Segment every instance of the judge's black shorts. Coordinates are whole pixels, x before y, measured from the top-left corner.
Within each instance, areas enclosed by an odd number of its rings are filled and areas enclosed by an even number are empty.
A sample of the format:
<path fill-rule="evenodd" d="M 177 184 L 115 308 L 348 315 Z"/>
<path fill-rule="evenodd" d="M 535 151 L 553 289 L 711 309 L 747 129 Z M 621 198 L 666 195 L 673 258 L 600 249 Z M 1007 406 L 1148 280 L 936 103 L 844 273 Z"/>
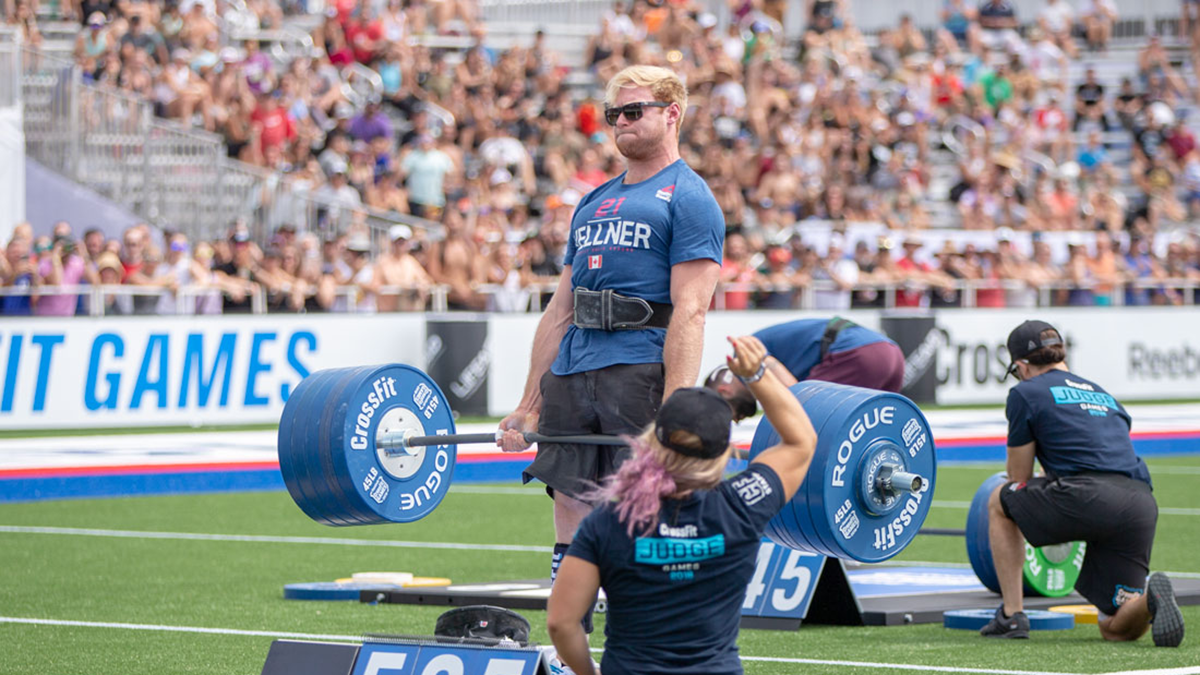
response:
<path fill-rule="evenodd" d="M 1110 616 L 1128 599 L 1143 592 L 1156 526 L 1158 508 L 1150 487 L 1142 481 L 1115 474 L 1090 473 L 1054 479 L 1035 477 L 1025 484 L 1010 482 L 1001 488 L 1000 499 L 1003 510 L 1018 526 L 1028 543 L 1035 547 L 1078 541 L 1087 542 L 1085 558 L 1075 589 L 1103 613 Z"/>
<path fill-rule="evenodd" d="M 563 376 L 547 372 L 540 383 L 543 400 L 538 432 L 544 435 L 604 434 L 611 435 L 638 435 L 653 420 L 661 404 L 664 388 L 664 369 L 661 363 L 613 365 L 606 368 Z M 525 483 L 535 478 L 545 483 L 549 494 L 559 491 L 576 498 L 598 487 L 602 480 L 615 472 L 630 453 L 629 447 L 540 443 L 536 457 L 523 473 Z"/>

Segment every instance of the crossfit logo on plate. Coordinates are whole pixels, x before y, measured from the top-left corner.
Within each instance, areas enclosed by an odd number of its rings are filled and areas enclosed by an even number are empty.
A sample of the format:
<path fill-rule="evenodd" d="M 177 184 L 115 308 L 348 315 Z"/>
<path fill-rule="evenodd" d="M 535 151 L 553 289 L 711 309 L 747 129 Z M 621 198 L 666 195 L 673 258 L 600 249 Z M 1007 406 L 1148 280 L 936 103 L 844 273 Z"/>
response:
<path fill-rule="evenodd" d="M 893 423 L 896 407 L 889 405 L 875 408 L 864 413 L 861 418 L 854 421 L 846 438 L 839 446 L 836 457 L 837 462 L 832 471 L 831 486 L 836 487 L 841 487 L 845 485 L 844 475 L 847 468 L 846 464 L 854 453 L 854 444 L 861 440 L 867 431 L 881 425 L 889 425 Z"/>
<path fill-rule="evenodd" d="M 385 376 L 379 378 L 372 383 L 372 391 L 361 405 L 359 414 L 357 416 L 354 434 L 350 441 L 351 448 L 355 450 L 366 450 L 370 445 L 368 438 L 368 430 L 372 418 L 382 404 L 397 393 L 394 378 Z"/>
<path fill-rule="evenodd" d="M 850 500 L 846 499 L 836 512 L 834 521 L 842 535 L 847 540 L 851 539 L 860 527 L 860 521 L 857 513 L 854 509 Z"/>
<path fill-rule="evenodd" d="M 747 506 L 751 506 L 759 502 L 765 497 L 773 492 L 766 479 L 757 473 L 750 473 L 732 481 L 732 486 L 743 501 Z"/>
<path fill-rule="evenodd" d="M 386 481 L 381 476 L 376 479 L 374 486 L 370 489 L 369 494 L 370 496 L 376 503 L 381 504 L 386 500 L 390 489 Z"/>
<path fill-rule="evenodd" d="M 430 387 L 422 382 L 417 385 L 413 392 L 412 399 L 414 403 L 422 412 L 427 419 L 430 419 L 439 406 L 439 400 Z"/>
<path fill-rule="evenodd" d="M 920 423 L 913 417 L 905 425 L 902 431 L 902 438 L 910 457 L 915 457 L 920 450 L 927 442 L 927 436 L 921 429 Z"/>

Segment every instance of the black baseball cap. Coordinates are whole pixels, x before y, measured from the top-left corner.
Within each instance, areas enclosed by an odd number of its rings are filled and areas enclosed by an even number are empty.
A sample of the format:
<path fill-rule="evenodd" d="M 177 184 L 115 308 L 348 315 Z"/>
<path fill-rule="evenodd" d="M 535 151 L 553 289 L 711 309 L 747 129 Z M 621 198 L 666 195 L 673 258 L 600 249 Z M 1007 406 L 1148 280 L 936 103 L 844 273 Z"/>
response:
<path fill-rule="evenodd" d="M 719 458 L 728 449 L 732 419 L 732 408 L 717 392 L 701 387 L 679 388 L 663 403 L 655 418 L 657 440 L 664 446 L 684 455 L 704 459 Z M 682 430 L 699 436 L 701 447 L 697 448 L 673 444 L 670 440 L 671 433 Z"/>
<path fill-rule="evenodd" d="M 1007 338 L 1007 347 L 1011 360 L 1006 376 L 1014 373 L 1017 361 L 1044 347 L 1064 344 L 1060 333 L 1051 325 L 1043 321 L 1035 320 L 1027 320 L 1014 329 Z M 1041 334 L 1047 331 L 1052 331 L 1054 335 L 1043 338 Z"/>

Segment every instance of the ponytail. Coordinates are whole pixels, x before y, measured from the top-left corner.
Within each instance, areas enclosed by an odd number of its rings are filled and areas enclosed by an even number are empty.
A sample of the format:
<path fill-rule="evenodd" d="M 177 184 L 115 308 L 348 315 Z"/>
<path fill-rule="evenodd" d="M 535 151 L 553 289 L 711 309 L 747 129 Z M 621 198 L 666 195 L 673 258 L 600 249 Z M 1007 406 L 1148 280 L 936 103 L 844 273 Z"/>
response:
<path fill-rule="evenodd" d="M 588 497 L 601 502 L 616 502 L 613 508 L 620 522 L 625 524 L 630 538 L 653 532 L 664 499 L 684 497 L 695 490 L 715 487 L 721 480 L 730 455 L 730 449 L 717 458 L 703 459 L 688 457 L 660 445 L 655 439 L 653 424 L 646 432 L 636 437 L 625 437 L 632 450 L 632 455 L 606 484 Z"/>

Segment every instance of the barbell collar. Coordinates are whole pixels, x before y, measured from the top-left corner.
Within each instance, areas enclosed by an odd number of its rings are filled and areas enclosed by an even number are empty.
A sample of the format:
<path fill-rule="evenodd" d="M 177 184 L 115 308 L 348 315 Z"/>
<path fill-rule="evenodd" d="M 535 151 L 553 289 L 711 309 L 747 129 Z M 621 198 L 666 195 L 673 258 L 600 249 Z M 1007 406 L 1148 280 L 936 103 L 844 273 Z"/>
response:
<path fill-rule="evenodd" d="M 876 480 L 876 488 L 882 492 L 890 492 L 897 494 L 902 492 L 909 493 L 916 493 L 920 491 L 926 482 L 919 474 L 899 470 L 903 467 L 892 465 L 884 465 L 881 469 L 891 469 L 891 471 L 881 470 Z"/>

